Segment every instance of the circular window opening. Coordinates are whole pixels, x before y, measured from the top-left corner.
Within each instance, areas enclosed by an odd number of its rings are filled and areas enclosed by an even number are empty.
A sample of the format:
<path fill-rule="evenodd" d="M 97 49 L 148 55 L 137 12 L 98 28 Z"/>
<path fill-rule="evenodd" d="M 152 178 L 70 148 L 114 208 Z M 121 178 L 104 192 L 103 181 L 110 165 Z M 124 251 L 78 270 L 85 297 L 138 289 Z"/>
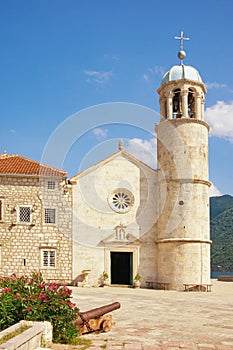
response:
<path fill-rule="evenodd" d="M 124 189 L 115 189 L 109 196 L 108 201 L 111 208 L 115 211 L 119 213 L 125 213 L 131 210 L 132 207 L 134 203 L 134 197 L 132 193 L 128 190 Z"/>

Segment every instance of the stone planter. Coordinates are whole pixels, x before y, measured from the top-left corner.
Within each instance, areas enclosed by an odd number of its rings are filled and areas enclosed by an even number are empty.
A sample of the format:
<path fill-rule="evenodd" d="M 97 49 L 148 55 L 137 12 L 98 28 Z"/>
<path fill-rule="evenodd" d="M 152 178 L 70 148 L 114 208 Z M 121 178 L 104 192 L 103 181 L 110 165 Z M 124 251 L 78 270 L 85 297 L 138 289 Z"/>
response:
<path fill-rule="evenodd" d="M 0 350 L 18 350 L 16 349 L 25 350 L 35 350 L 42 346 L 47 347 L 51 346 L 52 342 L 52 327 L 51 323 L 46 321 L 42 322 L 26 321 L 20 321 L 20 322 L 0 332 L 0 339 L 6 335 L 10 334 L 14 332 L 23 326 L 30 326 L 30 328 L 24 331 L 18 335 L 10 339 L 4 343 L 0 344 Z"/>
<path fill-rule="evenodd" d="M 102 286 L 103 284 L 103 287 L 109 286 L 109 279 L 103 279 Z"/>
<path fill-rule="evenodd" d="M 133 283 L 134 288 L 140 288 L 141 287 L 141 283 L 140 280 L 134 280 L 134 285 Z"/>
<path fill-rule="evenodd" d="M 89 275 L 91 272 L 91 270 L 89 269 L 84 270 L 82 271 L 83 279 L 82 286 L 85 287 L 90 287 L 89 282 Z"/>

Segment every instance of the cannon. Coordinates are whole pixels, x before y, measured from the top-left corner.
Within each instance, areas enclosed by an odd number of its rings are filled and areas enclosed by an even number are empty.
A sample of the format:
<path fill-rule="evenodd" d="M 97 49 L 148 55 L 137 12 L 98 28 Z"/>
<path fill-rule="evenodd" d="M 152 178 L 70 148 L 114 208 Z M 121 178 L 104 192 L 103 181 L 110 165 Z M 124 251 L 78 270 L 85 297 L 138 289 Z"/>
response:
<path fill-rule="evenodd" d="M 115 302 L 111 304 L 110 304 L 97 308 L 84 312 L 79 313 L 79 315 L 77 319 L 73 322 L 76 326 L 80 333 L 81 334 L 92 332 L 96 332 L 101 331 L 107 332 L 111 330 L 112 326 L 114 323 L 112 320 L 112 315 L 105 315 L 108 313 L 115 310 L 119 309 L 121 305 L 120 304 L 119 302 Z"/>

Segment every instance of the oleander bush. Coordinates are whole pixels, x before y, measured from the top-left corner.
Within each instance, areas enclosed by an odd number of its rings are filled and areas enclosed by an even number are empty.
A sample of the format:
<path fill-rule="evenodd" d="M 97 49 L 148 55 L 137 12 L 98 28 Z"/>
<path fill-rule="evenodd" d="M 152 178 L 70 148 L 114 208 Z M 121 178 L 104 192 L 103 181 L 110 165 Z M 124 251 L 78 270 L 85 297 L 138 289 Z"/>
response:
<path fill-rule="evenodd" d="M 78 331 L 72 322 L 77 318 L 79 311 L 75 304 L 71 302 L 71 296 L 72 290 L 65 286 L 60 286 L 54 283 L 46 285 L 42 277 L 41 273 L 34 273 L 30 276 L 24 276 L 18 277 L 14 274 L 8 277 L 0 278 L 0 331 L 22 320 L 39 321 L 48 321 L 52 323 L 53 327 L 53 342 L 75 344 L 78 336 Z"/>

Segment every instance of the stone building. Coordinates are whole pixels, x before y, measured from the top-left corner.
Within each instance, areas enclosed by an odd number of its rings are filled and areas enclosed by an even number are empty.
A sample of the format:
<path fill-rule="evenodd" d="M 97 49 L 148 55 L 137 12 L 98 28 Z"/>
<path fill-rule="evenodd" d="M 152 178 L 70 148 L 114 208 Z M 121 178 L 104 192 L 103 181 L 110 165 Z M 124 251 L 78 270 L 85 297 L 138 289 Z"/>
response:
<path fill-rule="evenodd" d="M 111 284 L 117 284 L 132 285 L 134 276 L 139 273 L 143 276 L 143 280 L 155 277 L 156 266 L 155 223 L 158 216 L 156 203 L 158 198 L 157 177 L 157 172 L 135 158 L 124 150 L 121 143 L 119 151 L 87 170 L 71 178 L 73 198 L 73 279 L 80 279 L 79 273 L 83 270 L 91 270 L 89 280 L 91 284 L 97 284 L 104 270 L 109 275 Z"/>
<path fill-rule="evenodd" d="M 72 277 L 72 243 L 71 220 L 71 203 L 72 199 L 70 191 L 67 184 L 66 172 L 50 167 L 17 155 L 2 154 L 0 157 L 0 274 L 6 276 L 16 272 L 17 275 L 28 274 L 34 271 L 41 271 L 45 279 L 63 279 L 70 281 Z"/>
<path fill-rule="evenodd" d="M 73 189 L 73 278 L 78 280 L 82 279 L 82 271 L 88 271 L 90 284 L 97 284 L 104 270 L 108 275 L 110 284 L 122 284 L 131 285 L 136 274 L 143 276 L 141 281 L 143 286 L 150 280 L 169 284 L 169 289 L 183 289 L 183 284 L 210 284 L 210 253 L 209 214 L 208 147 L 208 136 L 209 126 L 204 120 L 204 103 L 206 90 L 198 71 L 193 67 L 184 65 L 181 61 L 181 65 L 173 66 L 163 77 L 158 92 L 160 99 L 160 123 L 156 126 L 158 169 L 153 170 L 126 152 L 121 142 L 118 152 L 92 167 L 70 179 Z M 178 55 L 182 59 L 186 56 L 182 49 Z"/>
<path fill-rule="evenodd" d="M 173 66 L 163 77 L 158 92 L 160 99 L 160 123 L 156 126 L 158 169 L 153 169 L 126 152 L 122 140 L 117 152 L 81 173 L 67 180 L 65 172 L 35 162 L 19 156 L 11 156 L 4 154 L 0 157 L 0 201 L 1 205 L 0 240 L 0 270 L 2 274 L 16 273 L 20 274 L 39 269 L 47 279 L 65 279 L 76 282 L 80 285 L 99 285 L 104 271 L 108 275 L 110 285 L 132 285 L 135 275 L 139 273 L 142 277 L 142 287 L 149 280 L 168 283 L 170 289 L 183 289 L 183 283 L 210 284 L 209 192 L 208 169 L 208 135 L 209 127 L 204 118 L 204 105 L 206 89 L 197 70 L 182 63 L 178 66 Z M 178 57 L 183 59 L 185 54 L 181 49 Z"/>

